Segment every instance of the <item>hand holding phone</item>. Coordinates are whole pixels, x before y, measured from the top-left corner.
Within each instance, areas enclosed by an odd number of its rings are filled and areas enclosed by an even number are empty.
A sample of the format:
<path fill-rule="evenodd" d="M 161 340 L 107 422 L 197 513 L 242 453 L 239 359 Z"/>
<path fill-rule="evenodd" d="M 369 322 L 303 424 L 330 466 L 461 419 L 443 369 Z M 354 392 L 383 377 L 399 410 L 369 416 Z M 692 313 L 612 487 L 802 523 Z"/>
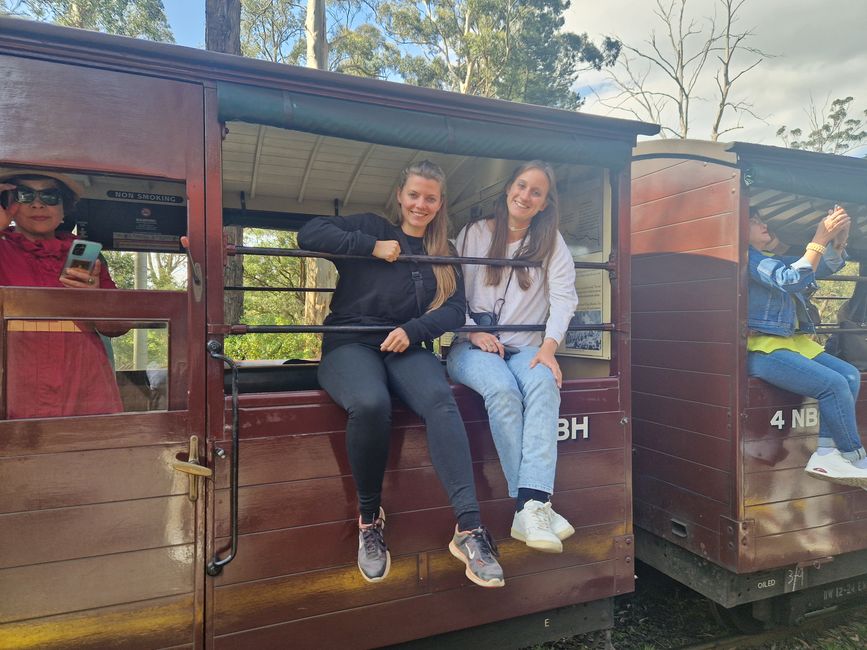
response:
<path fill-rule="evenodd" d="M 520 352 L 520 348 L 506 344 L 502 344 L 504 354 L 503 356 L 504 360 L 508 360 L 512 356 Z M 479 346 L 471 343 L 470 347 L 473 349 L 477 349 L 482 350 Z"/>
<path fill-rule="evenodd" d="M 94 270 L 97 265 L 102 245 L 96 242 L 76 239 L 72 243 L 65 263 L 61 273 L 61 281 L 68 286 L 80 286 L 77 284 L 71 285 L 63 280 L 86 284 L 90 286 L 95 286 Z"/>

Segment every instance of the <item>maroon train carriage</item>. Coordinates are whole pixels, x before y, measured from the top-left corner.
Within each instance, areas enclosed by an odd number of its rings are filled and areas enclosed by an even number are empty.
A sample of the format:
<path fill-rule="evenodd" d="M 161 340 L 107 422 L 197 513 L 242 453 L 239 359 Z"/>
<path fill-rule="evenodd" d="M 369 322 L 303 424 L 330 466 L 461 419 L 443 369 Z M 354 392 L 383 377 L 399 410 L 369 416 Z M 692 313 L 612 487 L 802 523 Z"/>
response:
<path fill-rule="evenodd" d="M 111 342 L 124 413 L 0 422 L 0 646 L 21 648 L 92 647 L 368 647 L 402 642 L 476 626 L 476 638 L 512 646 L 612 625 L 612 596 L 633 590 L 629 351 L 629 160 L 637 133 L 654 134 L 654 126 L 458 95 L 9 19 L 0 19 L 0 67 L 6 90 L 0 96 L 0 168 L 34 167 L 70 173 L 87 189 L 68 226 L 103 244 L 111 271 L 127 290 L 0 288 L 3 414 L 7 408 L 6 385 L 31 369 L 10 366 L 6 355 L 21 328 L 34 332 L 59 320 L 87 330 L 105 321 L 121 321 L 131 332 Z M 294 230 L 313 215 L 389 210 L 398 170 L 426 156 L 442 164 L 449 176 L 449 207 L 455 229 L 489 207 L 516 161 L 542 157 L 556 164 L 564 208 L 563 232 L 575 255 L 582 305 L 560 358 L 565 373 L 556 504 L 578 529 L 561 555 L 537 554 L 508 538 L 512 507 L 479 398 L 464 388 L 454 388 L 467 422 L 483 515 L 500 543 L 508 586 L 494 591 L 471 586 L 445 548 L 454 521 L 431 466 L 420 421 L 396 404 L 393 445 L 385 489 L 393 563 L 390 577 L 379 586 L 365 584 L 355 567 L 355 496 L 344 445 L 345 415 L 315 383 L 315 362 L 241 361 L 227 374 L 223 356 L 233 334 L 268 330 L 226 321 L 224 298 L 243 284 L 224 289 L 223 272 L 228 253 L 294 255 L 256 247 L 269 236 Z M 286 286 L 275 273 L 268 286 L 248 280 L 251 289 L 284 290 L 285 301 L 327 286 Z M 249 227 L 247 247 L 226 248 L 224 227 Z M 162 291 L 149 285 L 146 256 L 147 252 Z M 303 329 L 295 322 L 276 326 L 281 333 Z M 178 247 L 181 234 L 189 235 L 189 255 Z"/>
<path fill-rule="evenodd" d="M 854 261 L 867 256 L 867 162 L 859 159 L 741 143 L 728 144 L 694 141 L 653 141 L 636 147 L 632 171 L 632 231 L 633 379 L 635 520 L 638 558 L 711 598 L 724 616 L 747 629 L 770 622 L 790 622 L 865 592 L 867 577 L 867 492 L 810 478 L 802 471 L 817 442 L 818 416 L 817 402 L 784 392 L 746 375 L 746 344 L 748 219 L 750 206 L 758 208 L 779 240 L 800 250 L 810 240 L 818 222 L 836 202 L 844 206 L 854 221 L 848 251 Z M 829 293 L 832 284 L 851 292 L 854 283 L 825 283 L 819 293 Z M 863 394 L 857 409 L 862 427 L 867 420 Z"/>

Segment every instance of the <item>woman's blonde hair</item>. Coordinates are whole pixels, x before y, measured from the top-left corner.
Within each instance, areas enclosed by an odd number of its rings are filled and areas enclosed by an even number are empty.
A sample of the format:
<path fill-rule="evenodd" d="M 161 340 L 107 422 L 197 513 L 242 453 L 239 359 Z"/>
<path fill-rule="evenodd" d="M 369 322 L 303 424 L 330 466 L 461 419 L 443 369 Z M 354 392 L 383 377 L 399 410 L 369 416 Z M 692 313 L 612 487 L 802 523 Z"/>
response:
<path fill-rule="evenodd" d="M 507 257 L 508 239 L 508 216 L 507 195 L 512 185 L 520 175 L 532 169 L 537 169 L 545 175 L 549 184 L 546 207 L 533 217 L 522 246 L 516 253 L 515 259 L 544 262 L 554 251 L 560 221 L 559 201 L 554 170 L 549 163 L 539 160 L 534 160 L 525 163 L 516 168 L 504 187 L 494 206 L 494 224 L 493 235 L 488 257 L 501 259 Z M 487 266 L 485 285 L 494 286 L 500 285 L 505 267 Z M 522 289 L 527 290 L 530 285 L 530 276 L 527 267 L 515 267 L 515 275 Z"/>
<path fill-rule="evenodd" d="M 428 160 L 423 160 L 406 167 L 401 173 L 399 179 L 398 192 L 402 191 L 409 177 L 414 175 L 427 179 L 437 181 L 440 185 L 441 199 L 442 203 L 434 218 L 426 227 L 424 237 L 424 243 L 426 254 L 434 256 L 448 256 L 452 255 L 447 235 L 448 223 L 446 187 L 446 176 L 440 166 Z M 457 287 L 456 273 L 454 267 L 443 265 L 433 265 L 433 271 L 437 282 L 436 293 L 427 310 L 439 308 L 455 291 Z M 403 222 L 402 210 L 398 209 L 398 226 Z"/>

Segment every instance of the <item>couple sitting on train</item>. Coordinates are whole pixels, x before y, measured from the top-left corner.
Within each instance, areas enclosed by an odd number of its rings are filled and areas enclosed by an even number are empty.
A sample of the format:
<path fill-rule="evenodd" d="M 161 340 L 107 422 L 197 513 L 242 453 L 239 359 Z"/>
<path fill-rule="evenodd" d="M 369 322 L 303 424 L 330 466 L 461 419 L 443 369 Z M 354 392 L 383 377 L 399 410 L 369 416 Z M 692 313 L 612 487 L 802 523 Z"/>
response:
<path fill-rule="evenodd" d="M 843 267 L 846 244 L 850 228 L 850 218 L 844 209 L 837 205 L 819 222 L 813 237 L 800 257 L 775 255 L 765 251 L 775 245 L 775 239 L 756 211 L 751 212 L 749 236 L 749 289 L 747 361 L 749 374 L 793 393 L 818 399 L 820 415 L 818 444 L 804 471 L 815 478 L 867 489 L 867 456 L 857 428 L 855 407 L 860 385 L 860 371 L 849 363 L 830 354 L 808 335 L 816 330 L 806 307 L 817 278 L 829 277 Z"/>
<path fill-rule="evenodd" d="M 20 319 L 8 321 L 6 406 L 8 419 L 116 413 L 124 409 L 105 345 L 96 330 L 78 321 L 41 321 Z M 57 230 L 64 219 L 64 210 L 72 207 L 83 192 L 77 183 L 65 175 L 51 172 L 22 170 L 0 175 L 0 286 L 61 287 L 81 289 L 116 288 L 106 266 L 98 261 L 91 271 L 64 266 L 75 235 Z M 106 336 L 117 336 L 124 332 L 105 331 Z"/>
<path fill-rule="evenodd" d="M 423 160 L 402 171 L 396 196 L 399 209 L 397 226 L 375 214 L 313 219 L 297 233 L 301 248 L 332 253 L 369 256 L 371 260 L 337 260 L 339 278 L 326 325 L 376 325 L 392 328 L 388 333 L 326 333 L 318 376 L 320 384 L 347 413 L 347 448 L 359 500 L 358 568 L 367 582 L 381 582 L 389 572 L 391 558 L 384 539 L 385 514 L 381 501 L 391 426 L 391 393 L 398 397 L 425 422 L 431 461 L 448 495 L 457 523 L 448 549 L 466 565 L 465 575 L 483 588 L 505 585 L 495 542 L 481 521 L 466 430 L 441 363 L 423 343 L 465 324 L 489 325 L 493 331 L 461 335 L 447 358 L 451 377 L 482 394 L 510 495 L 517 500 L 510 534 L 539 551 L 562 552 L 562 543 L 575 529 L 550 506 L 557 455 L 556 443 L 562 374 L 554 354 L 577 304 L 573 261 L 558 228 L 559 216 L 554 172 L 548 164 L 537 160 L 520 166 L 508 181 L 492 216 L 469 225 L 457 237 L 461 255 L 539 261 L 542 267 L 478 267 L 409 262 L 394 264 L 400 254 L 452 256 L 447 235 L 446 179 L 440 166 Z M 503 323 L 545 323 L 545 334 L 528 332 L 493 333 L 500 318 Z"/>

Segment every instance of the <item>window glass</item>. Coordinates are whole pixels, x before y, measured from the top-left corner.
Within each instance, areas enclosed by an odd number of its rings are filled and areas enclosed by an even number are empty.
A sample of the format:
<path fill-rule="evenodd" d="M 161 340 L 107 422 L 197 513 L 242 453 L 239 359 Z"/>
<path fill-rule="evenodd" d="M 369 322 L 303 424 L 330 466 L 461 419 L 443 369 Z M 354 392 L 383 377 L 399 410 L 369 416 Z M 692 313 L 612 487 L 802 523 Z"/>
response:
<path fill-rule="evenodd" d="M 168 324 L 162 321 L 143 322 L 92 320 L 8 319 L 6 323 L 6 419 L 37 418 L 107 414 L 123 412 L 165 410 L 168 402 Z"/>

